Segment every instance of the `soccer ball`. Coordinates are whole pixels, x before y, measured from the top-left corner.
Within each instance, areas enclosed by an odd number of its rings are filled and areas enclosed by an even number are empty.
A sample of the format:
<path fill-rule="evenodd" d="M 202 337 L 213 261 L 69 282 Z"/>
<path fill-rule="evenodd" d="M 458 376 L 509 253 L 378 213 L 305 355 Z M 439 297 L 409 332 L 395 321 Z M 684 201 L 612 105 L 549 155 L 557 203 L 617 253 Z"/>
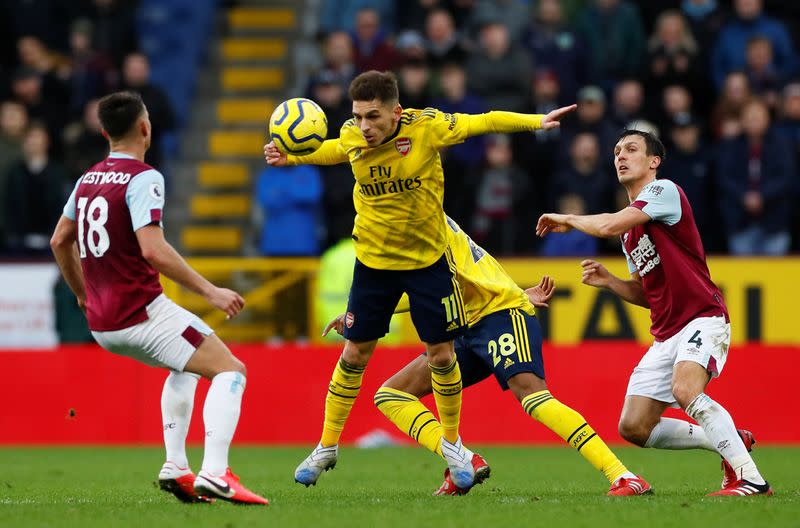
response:
<path fill-rule="evenodd" d="M 281 103 L 274 111 L 270 119 L 269 131 L 272 140 L 278 149 L 286 154 L 299 155 L 304 155 L 312 153 L 320 147 L 326 138 L 328 127 L 327 119 L 324 112 L 318 104 L 308 98 L 294 98 Z"/>

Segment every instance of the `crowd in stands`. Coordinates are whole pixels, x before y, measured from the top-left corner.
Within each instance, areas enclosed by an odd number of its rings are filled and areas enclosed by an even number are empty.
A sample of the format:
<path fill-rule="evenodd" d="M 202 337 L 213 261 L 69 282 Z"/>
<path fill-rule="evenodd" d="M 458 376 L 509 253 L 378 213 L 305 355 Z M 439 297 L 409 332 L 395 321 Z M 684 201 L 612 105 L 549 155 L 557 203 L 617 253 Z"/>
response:
<path fill-rule="evenodd" d="M 135 20 L 137 3 L 133 0 L 0 0 L 0 255 L 15 257 L 42 256 L 50 253 L 49 240 L 67 197 L 81 173 L 105 157 L 108 149 L 97 115 L 97 103 L 100 97 L 115 90 L 128 89 L 140 92 L 149 112 L 155 137 L 146 160 L 158 168 L 163 164 L 159 138 L 175 126 L 170 103 L 162 90 L 151 83 L 148 58 L 138 50 Z"/>
<path fill-rule="evenodd" d="M 445 208 L 484 248 L 498 255 L 587 255 L 619 251 L 619 241 L 598 241 L 573 232 L 537 241 L 532 229 L 540 212 L 595 213 L 618 210 L 629 202 L 614 176 L 613 148 L 620 130 L 631 126 L 656 132 L 668 149 L 658 175 L 682 185 L 692 205 L 707 251 L 716 253 L 781 255 L 800 248 L 800 31 L 800 3 L 763 0 L 435 0 L 325 0 L 321 11 L 320 68 L 314 73 L 306 95 L 320 102 L 330 120 L 329 137 L 337 137 L 339 125 L 349 116 L 347 85 L 355 75 L 368 69 L 394 70 L 399 78 L 402 106 L 414 108 L 435 107 L 447 112 L 477 113 L 492 110 L 543 113 L 577 101 L 578 112 L 563 121 L 561 130 L 523 134 L 478 137 L 442 152 L 446 181 Z M 296 207 L 324 227 L 318 241 L 323 249 L 348 236 L 353 213 L 348 165 L 315 168 L 324 190 L 313 204 L 298 196 Z"/>

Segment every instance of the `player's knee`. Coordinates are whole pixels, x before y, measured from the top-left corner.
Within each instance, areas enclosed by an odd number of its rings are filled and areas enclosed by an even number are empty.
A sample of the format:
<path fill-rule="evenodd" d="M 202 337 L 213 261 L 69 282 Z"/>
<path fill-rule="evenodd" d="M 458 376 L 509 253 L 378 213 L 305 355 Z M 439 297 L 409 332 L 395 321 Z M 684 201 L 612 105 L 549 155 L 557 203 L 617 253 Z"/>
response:
<path fill-rule="evenodd" d="M 446 366 L 452 363 L 455 356 L 455 354 L 452 342 L 445 342 L 447 343 L 427 344 L 427 348 L 428 360 L 431 365 L 438 366 Z"/>
<path fill-rule="evenodd" d="M 545 381 L 534 374 L 527 372 L 523 372 L 508 379 L 507 383 L 509 388 L 518 400 L 521 401 L 528 396 L 547 389 L 547 386 Z"/>
<path fill-rule="evenodd" d="M 247 370 L 246 366 L 242 361 L 235 357 L 236 356 L 231 355 L 232 361 L 232 371 L 238 372 L 242 374 L 242 376 L 247 376 Z"/>
<path fill-rule="evenodd" d="M 675 399 L 680 406 L 685 409 L 699 393 L 698 389 L 690 384 L 684 383 L 680 381 L 673 383 L 672 391 Z"/>
<path fill-rule="evenodd" d="M 650 435 L 650 431 L 647 427 L 640 423 L 622 418 L 618 425 L 618 432 L 622 438 L 631 443 L 643 447 L 646 443 Z"/>
<path fill-rule="evenodd" d="M 349 365 L 356 367 L 366 367 L 375 345 L 369 346 L 369 343 L 357 343 L 347 340 L 342 353 L 342 359 Z"/>

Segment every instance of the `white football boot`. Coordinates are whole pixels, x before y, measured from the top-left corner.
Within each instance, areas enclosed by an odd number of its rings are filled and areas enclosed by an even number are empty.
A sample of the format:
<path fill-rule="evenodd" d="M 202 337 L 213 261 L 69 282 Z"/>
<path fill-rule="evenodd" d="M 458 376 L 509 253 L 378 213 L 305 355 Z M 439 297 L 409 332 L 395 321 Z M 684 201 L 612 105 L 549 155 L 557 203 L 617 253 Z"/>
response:
<path fill-rule="evenodd" d="M 338 445 L 324 447 L 319 443 L 309 456 L 299 465 L 295 471 L 295 481 L 306 486 L 315 485 L 318 479 L 323 472 L 335 468 L 338 457 Z"/>
<path fill-rule="evenodd" d="M 449 442 L 443 437 L 441 441 L 441 450 L 450 470 L 450 477 L 454 485 L 463 490 L 468 490 L 474 485 L 475 472 L 472 463 L 473 453 L 464 447 L 460 437 L 460 435 L 455 444 Z"/>

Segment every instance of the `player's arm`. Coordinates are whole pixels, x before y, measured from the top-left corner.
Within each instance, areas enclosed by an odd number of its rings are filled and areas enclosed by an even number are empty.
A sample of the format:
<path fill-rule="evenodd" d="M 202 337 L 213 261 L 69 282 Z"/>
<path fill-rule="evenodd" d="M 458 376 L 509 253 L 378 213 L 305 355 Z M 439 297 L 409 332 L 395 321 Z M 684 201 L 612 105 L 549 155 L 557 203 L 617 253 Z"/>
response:
<path fill-rule="evenodd" d="M 576 104 L 557 109 L 545 115 L 541 114 L 526 114 L 503 111 L 492 111 L 481 114 L 447 114 L 436 111 L 433 118 L 432 125 L 433 136 L 437 147 L 445 146 L 459 143 L 470 137 L 484 134 L 521 132 L 556 128 L 560 126 L 560 120 L 569 113 L 575 110 Z"/>
<path fill-rule="evenodd" d="M 165 239 L 161 227 L 156 224 L 151 224 L 142 227 L 136 231 L 136 236 L 140 246 L 143 257 L 160 273 L 189 290 L 201 295 L 213 306 L 223 311 L 230 317 L 235 316 L 244 306 L 244 300 L 237 292 L 224 288 L 218 288 L 189 266 L 180 254 Z"/>
<path fill-rule="evenodd" d="M 164 238 L 161 219 L 165 202 L 165 190 L 163 174 L 153 169 L 136 175 L 128 185 L 125 198 L 129 210 L 132 229 L 135 233 L 142 255 L 148 263 L 160 273 L 188 289 L 203 296 L 211 305 L 223 311 L 230 317 L 235 315 L 244 307 L 244 301 L 239 294 L 231 290 L 216 287 L 190 267 L 171 245 Z"/>
<path fill-rule="evenodd" d="M 267 143 L 264 147 L 265 159 L 269 165 L 279 167 L 305 164 L 320 165 L 333 165 L 343 163 L 348 161 L 347 155 L 340 147 L 340 139 L 335 139 L 327 140 L 314 152 L 305 156 L 300 156 L 288 155 L 282 152 L 275 146 L 274 142 Z"/>
<path fill-rule="evenodd" d="M 77 224 L 74 219 L 62 215 L 54 231 L 50 244 L 55 259 L 65 280 L 77 299 L 78 304 L 81 309 L 85 309 L 86 296 L 85 285 L 76 242 Z"/>
<path fill-rule="evenodd" d="M 596 237 L 607 238 L 621 235 L 633 227 L 649 222 L 651 218 L 648 214 L 638 208 L 629 206 L 622 210 L 615 213 L 607 213 L 591 215 L 556 214 L 552 213 L 544 214 L 539 218 L 536 228 L 536 235 L 542 237 L 551 232 L 563 233 L 575 229 Z"/>
<path fill-rule="evenodd" d="M 583 269 L 582 278 L 582 283 L 592 286 L 609 290 L 627 302 L 650 309 L 649 303 L 646 298 L 639 273 L 635 271 L 631 271 L 631 280 L 626 280 L 622 279 L 609 272 L 603 265 L 590 259 L 580 262 Z"/>

